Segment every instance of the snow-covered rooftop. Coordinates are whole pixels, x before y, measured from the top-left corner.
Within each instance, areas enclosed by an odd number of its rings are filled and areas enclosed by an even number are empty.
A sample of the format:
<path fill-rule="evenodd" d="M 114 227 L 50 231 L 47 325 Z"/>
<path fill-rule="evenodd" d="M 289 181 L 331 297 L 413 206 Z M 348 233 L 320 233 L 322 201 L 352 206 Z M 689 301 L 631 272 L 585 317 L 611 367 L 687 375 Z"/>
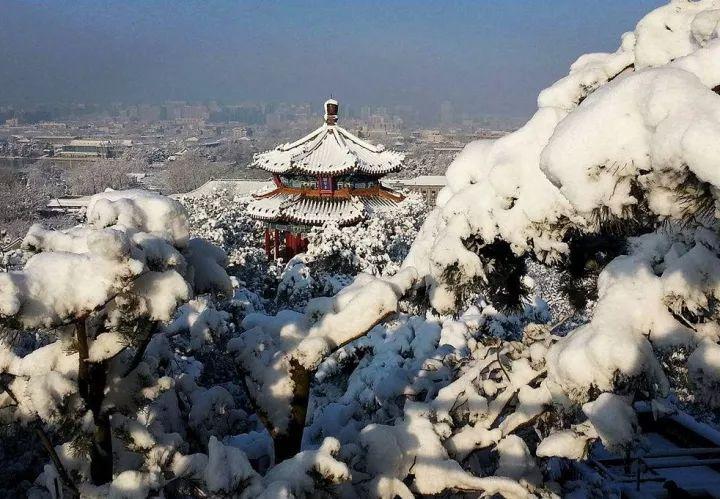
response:
<path fill-rule="evenodd" d="M 318 225 L 331 221 L 336 222 L 341 225 L 347 225 L 355 223 L 371 214 L 376 210 L 388 208 L 396 205 L 392 200 L 382 197 L 362 197 L 354 196 L 346 198 L 312 197 L 278 191 L 272 195 L 253 200 L 247 207 L 248 214 L 252 217 L 260 220 Z"/>
<path fill-rule="evenodd" d="M 219 190 L 224 190 L 235 195 L 247 195 L 264 190 L 272 190 L 273 186 L 272 182 L 266 181 L 249 180 L 243 179 L 218 179 L 208 181 L 196 189 L 186 193 L 173 194 L 169 197 L 176 198 L 196 198 L 210 195 Z"/>
<path fill-rule="evenodd" d="M 391 182 L 387 182 L 389 184 L 407 186 L 443 186 L 447 185 L 447 178 L 443 175 L 424 175 L 409 179 L 395 179 Z"/>
<path fill-rule="evenodd" d="M 357 172 L 373 175 L 383 175 L 401 169 L 404 154 L 385 149 L 383 145 L 373 145 L 361 139 L 339 126 L 335 124 L 336 116 L 326 114 L 326 122 L 319 128 L 295 142 L 281 145 L 275 149 L 256 155 L 253 164 L 258 167 L 273 173 L 297 172 L 315 175 L 320 174 L 337 175 L 352 172 Z M 329 101 L 326 105 L 336 103 Z"/>

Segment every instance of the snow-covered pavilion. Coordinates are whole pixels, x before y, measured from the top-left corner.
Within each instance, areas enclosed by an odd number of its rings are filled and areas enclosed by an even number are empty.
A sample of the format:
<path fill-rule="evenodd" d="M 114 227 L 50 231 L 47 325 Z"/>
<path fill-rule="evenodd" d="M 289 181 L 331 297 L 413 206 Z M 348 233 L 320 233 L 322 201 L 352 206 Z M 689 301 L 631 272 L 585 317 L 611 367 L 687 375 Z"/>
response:
<path fill-rule="evenodd" d="M 253 164 L 273 174 L 274 187 L 256 193 L 247 209 L 250 216 L 265 223 L 265 248 L 268 255 L 278 257 L 280 253 L 280 245 L 284 242 L 284 257 L 289 258 L 305 249 L 308 241 L 304 236 L 312 228 L 333 220 L 342 226 L 352 225 L 372 215 L 376 210 L 390 208 L 403 199 L 402 195 L 381 185 L 380 178 L 401 168 L 404 154 L 389 150 L 380 145 L 372 145 L 337 125 L 338 102 L 332 99 L 325 102 L 325 121 L 321 127 L 297 141 L 279 146 L 275 149 L 256 155 Z"/>

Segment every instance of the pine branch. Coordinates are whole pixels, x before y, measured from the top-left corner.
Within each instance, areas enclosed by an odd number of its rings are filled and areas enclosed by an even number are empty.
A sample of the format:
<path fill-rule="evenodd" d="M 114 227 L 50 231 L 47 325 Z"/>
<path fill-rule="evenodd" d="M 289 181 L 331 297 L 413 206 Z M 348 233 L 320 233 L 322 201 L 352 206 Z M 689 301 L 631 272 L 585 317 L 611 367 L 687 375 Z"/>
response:
<path fill-rule="evenodd" d="M 153 321 L 147 333 L 139 345 L 135 354 L 122 376 L 124 377 L 128 376 L 131 372 L 139 366 L 144 356 L 146 350 L 153 337 L 159 328 L 159 321 Z"/>
<path fill-rule="evenodd" d="M 34 430 L 41 444 L 48 454 L 55 467 L 62 482 L 71 492 L 73 498 L 79 497 L 79 492 L 59 457 L 47 434 L 38 418 L 33 421 Z M 0 390 L 5 391 L 18 407 L 20 405 L 19 400 L 8 386 L 0 378 Z"/>

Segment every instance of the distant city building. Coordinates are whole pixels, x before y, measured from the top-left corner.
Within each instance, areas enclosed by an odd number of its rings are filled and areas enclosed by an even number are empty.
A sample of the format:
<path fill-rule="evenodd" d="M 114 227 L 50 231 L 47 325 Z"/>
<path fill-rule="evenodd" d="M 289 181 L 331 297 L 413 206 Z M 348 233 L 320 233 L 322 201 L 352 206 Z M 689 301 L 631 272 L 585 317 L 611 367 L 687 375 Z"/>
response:
<path fill-rule="evenodd" d="M 232 133 L 234 138 L 237 139 L 246 139 L 252 136 L 252 130 L 248 127 L 237 127 L 232 129 Z"/>
<path fill-rule="evenodd" d="M 441 175 L 427 175 L 423 176 L 419 176 L 413 179 L 394 179 L 385 183 L 395 189 L 406 189 L 412 192 L 417 192 L 421 194 L 428 206 L 435 206 L 439 192 L 443 188 L 447 185 L 447 180 L 445 176 Z"/>
<path fill-rule="evenodd" d="M 450 101 L 445 101 L 441 103 L 440 112 L 440 123 L 444 125 L 448 125 L 453 123 L 457 121 L 455 118 L 453 106 Z"/>
<path fill-rule="evenodd" d="M 94 158 L 112 158 L 120 156 L 126 149 L 132 146 L 132 140 L 106 140 L 84 139 L 74 139 L 60 146 L 59 150 L 54 155 L 61 157 L 83 158 L 81 157 Z"/>
<path fill-rule="evenodd" d="M 364 141 L 337 125 L 338 102 L 329 99 L 325 104 L 325 124 L 299 140 L 255 156 L 254 165 L 273 174 L 274 188 L 256 194 L 247 209 L 250 216 L 265 223 L 265 250 L 269 256 L 280 257 L 282 244 L 284 257 L 289 258 L 305 249 L 308 241 L 303 237 L 311 228 L 332 221 L 342 226 L 353 225 L 371 215 L 377 210 L 393 207 L 404 196 L 380 185 L 380 178 L 401 168 L 404 155 Z"/>
<path fill-rule="evenodd" d="M 171 101 L 165 103 L 160 114 L 168 120 L 172 121 L 188 123 L 199 123 L 208 120 L 210 116 L 210 112 L 206 106 L 201 104 L 188 104 L 182 101 Z"/>
<path fill-rule="evenodd" d="M 152 105 L 138 105 L 138 111 L 137 115 L 139 120 L 143 122 L 150 123 L 155 122 L 160 120 L 162 113 L 160 106 Z"/>
<path fill-rule="evenodd" d="M 36 124 L 37 129 L 48 130 L 52 130 L 59 129 L 57 130 L 67 129 L 67 124 L 60 122 L 54 122 L 44 121 Z"/>
<path fill-rule="evenodd" d="M 420 138 L 423 142 L 430 143 L 442 143 L 447 140 L 445 135 L 438 130 L 433 129 L 431 130 L 422 130 L 419 132 Z"/>
<path fill-rule="evenodd" d="M 71 141 L 77 138 L 73 136 L 61 136 L 57 135 L 47 136 L 34 136 L 33 140 L 43 145 L 58 146 L 62 146 L 63 144 L 67 144 Z"/>

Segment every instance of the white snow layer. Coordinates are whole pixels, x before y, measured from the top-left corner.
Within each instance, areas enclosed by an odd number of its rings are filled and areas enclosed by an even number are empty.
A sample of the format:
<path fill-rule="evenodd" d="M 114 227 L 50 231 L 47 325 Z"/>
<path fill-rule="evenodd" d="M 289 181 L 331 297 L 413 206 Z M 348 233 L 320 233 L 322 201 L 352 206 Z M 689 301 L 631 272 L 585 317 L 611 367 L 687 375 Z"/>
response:
<path fill-rule="evenodd" d="M 109 191 L 92 197 L 88 209 L 88 226 L 61 231 L 46 230 L 36 225 L 30 228 L 23 242 L 24 248 L 38 253 L 29 259 L 22 270 L 0 274 L 0 318 L 12 318 L 25 328 L 54 326 L 72 318 L 89 314 L 112 301 L 109 305 L 111 323 L 131 308 L 134 315 L 144 315 L 152 320 L 169 321 L 178 303 L 190 298 L 193 290 L 199 293 L 214 291 L 232 294 L 232 286 L 224 268 L 227 264 L 227 257 L 223 251 L 201 239 L 189 240 L 185 209 L 175 200 L 153 193 L 137 190 L 125 191 Z"/>
<path fill-rule="evenodd" d="M 143 232 L 154 233 L 171 241 L 178 247 L 185 247 L 189 236 L 186 210 L 177 200 L 148 191 L 136 189 L 136 190 L 115 191 L 111 190 L 92 196 L 87 207 L 87 219 L 89 224 L 98 227 L 106 227 L 116 225 L 129 229 L 136 229 Z"/>

